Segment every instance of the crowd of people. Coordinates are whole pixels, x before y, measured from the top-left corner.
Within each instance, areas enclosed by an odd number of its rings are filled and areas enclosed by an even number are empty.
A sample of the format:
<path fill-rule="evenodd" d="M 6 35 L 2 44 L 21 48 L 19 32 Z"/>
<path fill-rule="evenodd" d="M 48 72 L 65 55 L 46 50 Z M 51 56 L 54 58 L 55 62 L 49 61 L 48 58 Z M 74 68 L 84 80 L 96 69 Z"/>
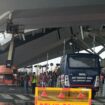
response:
<path fill-rule="evenodd" d="M 56 87 L 57 83 L 58 76 L 59 76 L 61 71 L 59 70 L 55 70 L 57 71 L 49 71 L 43 72 L 38 75 L 36 73 L 30 74 L 25 73 L 25 74 L 21 76 L 22 75 L 17 75 L 17 84 L 16 82 L 17 86 L 25 87 L 24 88 L 25 93 L 28 93 L 29 92 L 29 88 L 31 88 L 32 92 L 33 95 L 35 93 L 35 89 L 36 85 L 38 87 Z M 105 81 L 104 82 L 105 78 L 105 76 L 102 72 L 100 75 L 100 83 L 102 83 L 102 85 Z"/>
<path fill-rule="evenodd" d="M 49 71 L 42 73 L 41 72 L 38 78 L 38 83 L 37 84 L 38 86 L 47 87 L 55 87 L 56 85 L 58 73 L 54 71 L 50 71 L 48 72 Z"/>
<path fill-rule="evenodd" d="M 42 73 L 41 73 L 38 75 L 35 74 L 37 73 L 29 74 L 25 73 L 25 74 L 21 76 L 19 73 L 17 76 L 17 80 L 16 85 L 19 86 L 24 87 L 25 94 L 26 93 L 30 92 L 29 91 L 29 88 L 33 89 L 32 90 L 33 95 L 35 92 L 35 88 L 36 86 L 41 87 L 56 87 L 57 78 L 59 74 L 57 71 L 47 71 Z"/>

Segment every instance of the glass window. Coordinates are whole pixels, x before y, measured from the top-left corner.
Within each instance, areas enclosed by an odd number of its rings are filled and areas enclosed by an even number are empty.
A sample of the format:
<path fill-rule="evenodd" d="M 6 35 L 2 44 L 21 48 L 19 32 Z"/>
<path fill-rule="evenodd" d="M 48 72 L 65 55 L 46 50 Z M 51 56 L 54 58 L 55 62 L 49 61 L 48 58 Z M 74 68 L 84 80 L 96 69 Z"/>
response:
<path fill-rule="evenodd" d="M 89 68 L 93 67 L 91 68 L 97 67 L 96 62 L 96 58 L 88 57 L 82 57 L 72 56 L 74 57 L 70 57 L 69 60 L 69 66 L 72 67 L 79 68 L 77 67 L 85 68 Z"/>

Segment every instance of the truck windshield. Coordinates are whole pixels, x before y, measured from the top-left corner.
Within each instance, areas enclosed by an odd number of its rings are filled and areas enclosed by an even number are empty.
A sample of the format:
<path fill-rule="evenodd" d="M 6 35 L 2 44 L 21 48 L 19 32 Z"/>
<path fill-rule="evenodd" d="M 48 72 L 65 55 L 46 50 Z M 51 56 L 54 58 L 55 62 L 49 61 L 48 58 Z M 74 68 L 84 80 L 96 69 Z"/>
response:
<path fill-rule="evenodd" d="M 69 58 L 69 67 L 74 68 L 94 68 L 98 67 L 97 63 L 95 62 L 97 62 L 96 59 L 97 58 L 87 57 L 82 57 L 72 56 L 70 57 Z"/>

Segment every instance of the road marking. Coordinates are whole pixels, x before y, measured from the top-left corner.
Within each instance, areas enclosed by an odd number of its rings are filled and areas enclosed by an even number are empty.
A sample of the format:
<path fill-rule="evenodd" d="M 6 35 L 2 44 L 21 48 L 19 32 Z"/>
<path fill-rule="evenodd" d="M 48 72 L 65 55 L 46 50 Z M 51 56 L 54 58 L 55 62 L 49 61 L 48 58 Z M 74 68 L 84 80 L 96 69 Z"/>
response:
<path fill-rule="evenodd" d="M 15 100 L 15 103 L 22 104 L 26 102 L 22 100 Z"/>
<path fill-rule="evenodd" d="M 9 96 L 11 95 L 5 94 L 0 94 L 4 99 L 13 99 L 13 97 Z"/>
<path fill-rule="evenodd" d="M 25 96 L 18 94 L 16 94 L 17 97 L 23 100 L 31 100 Z"/>
<path fill-rule="evenodd" d="M 30 96 L 34 98 L 36 96 L 31 94 L 28 96 Z"/>
<path fill-rule="evenodd" d="M 96 100 L 92 100 L 92 104 L 98 105 L 102 105 L 102 103 L 100 103 L 100 102 Z"/>
<path fill-rule="evenodd" d="M 99 101 L 102 101 L 100 102 L 105 103 L 105 99 L 99 99 Z"/>
<path fill-rule="evenodd" d="M 13 88 L 9 88 L 9 90 L 16 90 Z"/>

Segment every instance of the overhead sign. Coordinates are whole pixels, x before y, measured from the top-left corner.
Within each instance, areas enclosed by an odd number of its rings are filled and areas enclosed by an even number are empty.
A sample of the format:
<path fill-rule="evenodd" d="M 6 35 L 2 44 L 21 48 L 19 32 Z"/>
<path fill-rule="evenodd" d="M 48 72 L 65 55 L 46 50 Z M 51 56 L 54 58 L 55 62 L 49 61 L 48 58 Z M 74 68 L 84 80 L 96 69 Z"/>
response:
<path fill-rule="evenodd" d="M 36 87 L 36 91 L 35 94 L 36 92 L 35 99 L 35 105 L 91 105 L 91 89 L 78 88 L 74 89 L 76 88 L 44 88 Z"/>

